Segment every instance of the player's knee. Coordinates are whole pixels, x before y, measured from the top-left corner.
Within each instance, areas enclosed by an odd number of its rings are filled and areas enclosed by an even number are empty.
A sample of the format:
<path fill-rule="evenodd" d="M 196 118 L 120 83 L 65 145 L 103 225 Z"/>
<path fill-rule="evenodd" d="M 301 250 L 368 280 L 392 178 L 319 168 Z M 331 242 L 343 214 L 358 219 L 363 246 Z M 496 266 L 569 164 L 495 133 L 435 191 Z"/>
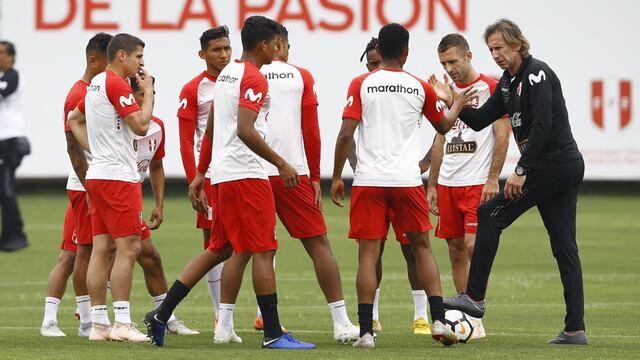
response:
<path fill-rule="evenodd" d="M 63 252 L 62 252 L 59 258 L 59 262 L 63 269 L 66 274 L 71 274 L 73 271 L 75 260 L 75 253 L 69 251 L 65 251 Z"/>

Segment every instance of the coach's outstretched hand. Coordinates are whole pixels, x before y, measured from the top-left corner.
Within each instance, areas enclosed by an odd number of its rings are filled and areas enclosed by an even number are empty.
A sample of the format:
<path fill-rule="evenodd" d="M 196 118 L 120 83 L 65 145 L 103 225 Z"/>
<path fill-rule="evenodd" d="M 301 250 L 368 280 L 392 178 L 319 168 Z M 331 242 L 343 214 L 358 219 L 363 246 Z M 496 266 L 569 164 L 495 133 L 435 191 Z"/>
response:
<path fill-rule="evenodd" d="M 197 172 L 196 176 L 189 186 L 188 191 L 188 195 L 190 200 L 192 204 L 193 209 L 200 212 L 207 213 L 208 203 L 206 196 L 203 190 L 204 180 L 204 174 Z"/>
<path fill-rule="evenodd" d="M 332 181 L 331 192 L 331 196 L 332 202 L 336 205 L 340 207 L 344 207 L 342 201 L 344 201 L 344 183 L 342 179 L 335 179 Z M 340 200 L 338 200 L 338 197 L 340 197 Z"/>

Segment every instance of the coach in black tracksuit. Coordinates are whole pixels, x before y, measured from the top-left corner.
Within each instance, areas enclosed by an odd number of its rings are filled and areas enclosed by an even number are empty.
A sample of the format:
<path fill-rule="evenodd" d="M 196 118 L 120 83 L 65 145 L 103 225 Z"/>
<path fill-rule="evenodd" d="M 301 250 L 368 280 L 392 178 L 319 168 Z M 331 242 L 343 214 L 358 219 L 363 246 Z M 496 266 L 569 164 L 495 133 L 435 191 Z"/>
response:
<path fill-rule="evenodd" d="M 492 95 L 480 109 L 464 108 L 458 117 L 476 131 L 480 131 L 507 112 L 521 155 L 513 174 L 507 180 L 504 191 L 478 208 L 478 225 L 474 252 L 471 262 L 466 293 L 459 294 L 446 300 L 445 305 L 465 311 L 480 318 L 484 312 L 484 298 L 491 269 L 497 250 L 501 232 L 531 207 L 537 207 L 550 237 L 550 243 L 560 271 L 566 306 L 565 329 L 556 337 L 548 342 L 554 344 L 586 344 L 582 272 L 576 241 L 576 208 L 578 189 L 584 174 L 584 162 L 572 134 L 560 82 L 555 73 L 543 62 L 533 58 L 528 53 L 529 44 L 515 23 L 502 19 L 487 28 L 485 39 L 494 59 L 505 71 Z"/>

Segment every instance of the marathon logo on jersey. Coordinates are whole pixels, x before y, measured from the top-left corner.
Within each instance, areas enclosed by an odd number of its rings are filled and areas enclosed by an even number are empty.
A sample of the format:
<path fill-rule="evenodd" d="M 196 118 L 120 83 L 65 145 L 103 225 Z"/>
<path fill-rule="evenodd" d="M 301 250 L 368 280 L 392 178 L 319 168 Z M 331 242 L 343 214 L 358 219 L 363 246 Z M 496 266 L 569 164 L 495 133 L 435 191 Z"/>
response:
<path fill-rule="evenodd" d="M 477 150 L 477 141 L 465 141 L 462 137 L 462 130 L 456 136 L 452 138 L 451 142 L 447 143 L 445 150 L 446 154 L 455 154 L 462 153 L 466 154 L 475 153 Z"/>
<path fill-rule="evenodd" d="M 367 86 L 367 93 L 400 93 L 413 94 L 417 95 L 420 94 L 420 89 L 416 88 L 407 87 L 401 84 L 397 84 L 395 85 L 385 85 L 371 86 Z"/>
<path fill-rule="evenodd" d="M 514 128 L 522 126 L 521 113 L 522 112 L 515 112 L 509 119 L 510 122 L 512 127 Z"/>
<path fill-rule="evenodd" d="M 245 93 L 245 94 L 244 98 L 249 100 L 252 102 L 258 102 L 261 100 L 263 96 L 262 92 L 258 92 L 257 95 L 252 88 L 249 88 Z"/>
<path fill-rule="evenodd" d="M 232 84 L 236 83 L 238 80 L 238 78 L 227 75 L 223 75 L 223 76 L 218 77 L 217 82 L 227 83 Z"/>
<path fill-rule="evenodd" d="M 100 86 L 98 85 L 91 85 L 87 86 L 87 91 L 100 91 Z"/>
<path fill-rule="evenodd" d="M 293 79 L 295 75 L 291 72 L 281 73 L 274 72 L 270 72 L 264 75 L 269 80 L 289 79 Z"/>

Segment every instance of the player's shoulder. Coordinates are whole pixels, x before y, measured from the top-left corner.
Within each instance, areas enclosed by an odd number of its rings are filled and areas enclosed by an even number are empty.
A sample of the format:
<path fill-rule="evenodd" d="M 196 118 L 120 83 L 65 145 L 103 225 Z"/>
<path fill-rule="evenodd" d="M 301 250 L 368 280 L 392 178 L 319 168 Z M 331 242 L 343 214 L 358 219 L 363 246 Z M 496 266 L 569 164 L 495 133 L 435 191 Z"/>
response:
<path fill-rule="evenodd" d="M 165 130 L 164 123 L 161 119 L 155 116 L 152 116 L 148 133 L 148 135 L 161 131 L 164 135 Z"/>
<path fill-rule="evenodd" d="M 200 84 L 205 77 L 206 79 L 206 73 L 203 71 L 194 77 L 184 84 L 182 88 L 182 92 L 188 91 L 192 92 L 197 90 Z"/>
<path fill-rule="evenodd" d="M 152 116 L 152 122 L 157 124 L 158 125 L 162 128 L 164 129 L 164 122 L 159 118 L 155 116 Z"/>
<path fill-rule="evenodd" d="M 66 99 L 68 100 L 72 100 L 78 98 L 78 100 L 83 97 L 86 93 L 87 86 L 89 86 L 90 85 L 82 80 L 77 80 L 72 86 L 68 92 L 67 95 Z"/>
<path fill-rule="evenodd" d="M 482 72 L 479 76 L 478 81 L 486 84 L 490 87 L 493 88 L 498 84 L 498 80 L 494 78 L 483 73 Z"/>
<path fill-rule="evenodd" d="M 555 74 L 551 68 L 545 62 L 535 58 L 531 57 L 525 59 L 525 67 L 523 73 L 523 77 L 526 82 L 531 85 L 544 81 L 551 77 L 555 77 Z"/>
<path fill-rule="evenodd" d="M 375 76 L 379 71 L 381 69 L 377 69 L 375 70 L 370 72 L 366 72 L 356 76 L 351 81 L 352 85 L 354 83 L 363 83 L 367 78 L 371 78 L 373 76 L 374 79 L 375 77 Z"/>
<path fill-rule="evenodd" d="M 108 70 L 100 74 L 96 75 L 96 77 L 103 75 L 106 88 L 105 91 L 110 88 L 115 86 L 116 87 L 122 87 L 132 89 L 128 80 L 124 78 L 119 76 L 113 72 Z M 102 80 L 98 77 L 98 81 Z"/>

